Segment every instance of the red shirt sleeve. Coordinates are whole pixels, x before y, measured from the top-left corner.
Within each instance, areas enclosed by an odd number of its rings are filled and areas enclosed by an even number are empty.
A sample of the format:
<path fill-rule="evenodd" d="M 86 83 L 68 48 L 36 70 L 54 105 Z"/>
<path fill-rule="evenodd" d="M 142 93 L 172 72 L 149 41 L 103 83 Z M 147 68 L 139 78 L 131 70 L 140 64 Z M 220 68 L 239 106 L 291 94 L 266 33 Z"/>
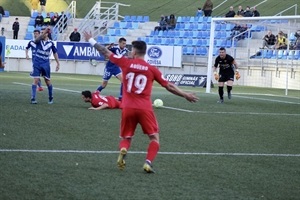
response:
<path fill-rule="evenodd" d="M 122 68 L 126 67 L 129 61 L 129 59 L 121 55 L 111 54 L 109 58 L 110 61 L 115 64 Z"/>
<path fill-rule="evenodd" d="M 167 86 L 169 82 L 165 79 L 163 75 L 158 69 L 154 67 L 153 70 L 154 77 L 157 82 L 163 87 L 166 87 Z"/>

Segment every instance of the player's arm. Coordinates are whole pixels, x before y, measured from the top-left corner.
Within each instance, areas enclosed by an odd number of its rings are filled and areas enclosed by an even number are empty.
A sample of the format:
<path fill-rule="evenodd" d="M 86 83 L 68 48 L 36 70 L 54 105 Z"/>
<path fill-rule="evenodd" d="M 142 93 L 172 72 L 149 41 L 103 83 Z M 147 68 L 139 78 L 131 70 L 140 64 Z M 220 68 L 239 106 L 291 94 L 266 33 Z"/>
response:
<path fill-rule="evenodd" d="M 219 78 L 219 75 L 217 71 L 218 63 L 216 58 L 215 63 L 213 67 L 213 72 L 215 80 L 217 80 L 218 82 Z"/>
<path fill-rule="evenodd" d="M 232 63 L 235 67 L 235 77 L 238 81 L 241 77 L 241 76 L 238 70 L 238 68 L 237 64 L 235 60 L 234 59 Z"/>
<path fill-rule="evenodd" d="M 26 47 L 25 51 L 26 59 L 28 60 L 29 59 L 29 55 L 28 54 L 29 51 Z"/>
<path fill-rule="evenodd" d="M 195 102 L 198 101 L 199 98 L 195 96 L 196 95 L 192 93 L 188 93 L 182 90 L 172 83 L 168 83 L 166 87 L 165 88 L 170 92 L 178 96 L 184 97 L 187 100 L 191 102 Z"/>
<path fill-rule="evenodd" d="M 57 51 L 56 53 L 53 54 L 54 57 L 57 64 L 56 69 L 57 72 L 60 68 L 60 65 Z"/>
<path fill-rule="evenodd" d="M 100 106 L 95 108 L 96 107 L 91 107 L 87 109 L 91 110 L 101 110 L 109 107 L 110 106 L 106 103 L 104 103 Z"/>
<path fill-rule="evenodd" d="M 237 64 L 235 60 L 234 59 L 232 63 L 235 67 L 235 72 L 238 72 L 238 68 Z"/>
<path fill-rule="evenodd" d="M 95 39 L 93 39 L 91 34 L 85 31 L 86 32 L 83 32 L 86 42 L 87 41 L 99 52 L 105 56 L 108 57 L 113 54 L 112 52 L 108 50 L 108 48 L 98 43 L 97 43 Z"/>
<path fill-rule="evenodd" d="M 30 42 L 29 42 L 25 49 L 25 53 L 26 59 L 29 59 L 29 54 L 28 56 L 29 48 L 31 48 L 31 46 Z"/>

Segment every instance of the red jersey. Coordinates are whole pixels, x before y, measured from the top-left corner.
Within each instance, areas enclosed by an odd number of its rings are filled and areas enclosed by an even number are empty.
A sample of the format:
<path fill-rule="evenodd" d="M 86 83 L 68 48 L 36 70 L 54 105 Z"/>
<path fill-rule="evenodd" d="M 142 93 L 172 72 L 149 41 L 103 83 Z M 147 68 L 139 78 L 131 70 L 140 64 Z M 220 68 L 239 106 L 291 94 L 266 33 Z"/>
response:
<path fill-rule="evenodd" d="M 168 81 L 164 78 L 162 74 L 156 67 L 149 64 L 145 61 L 141 59 L 130 59 L 117 55 L 112 54 L 109 59 L 112 62 L 119 66 L 122 70 L 123 80 L 123 95 L 121 108 L 133 108 L 149 110 L 153 110 L 152 104 L 151 97 L 153 81 L 157 81 L 162 87 L 166 87 L 168 85 Z"/>
<path fill-rule="evenodd" d="M 111 96 L 104 96 L 100 95 L 100 92 L 98 91 L 92 93 L 92 99 L 91 101 L 92 107 L 96 107 L 95 108 L 99 107 L 105 103 L 108 104 L 108 108 L 119 108 L 120 106 L 120 102 L 115 99 L 115 97 Z"/>

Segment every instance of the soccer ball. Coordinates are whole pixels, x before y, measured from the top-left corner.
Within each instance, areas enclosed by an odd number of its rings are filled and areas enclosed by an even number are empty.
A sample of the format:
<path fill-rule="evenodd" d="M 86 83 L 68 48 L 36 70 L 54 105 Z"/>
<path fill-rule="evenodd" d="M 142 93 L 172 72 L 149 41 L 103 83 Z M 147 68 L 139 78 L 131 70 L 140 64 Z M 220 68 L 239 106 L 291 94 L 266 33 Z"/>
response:
<path fill-rule="evenodd" d="M 161 99 L 157 99 L 153 101 L 155 102 L 153 103 L 155 107 L 162 107 L 163 105 L 163 101 Z"/>

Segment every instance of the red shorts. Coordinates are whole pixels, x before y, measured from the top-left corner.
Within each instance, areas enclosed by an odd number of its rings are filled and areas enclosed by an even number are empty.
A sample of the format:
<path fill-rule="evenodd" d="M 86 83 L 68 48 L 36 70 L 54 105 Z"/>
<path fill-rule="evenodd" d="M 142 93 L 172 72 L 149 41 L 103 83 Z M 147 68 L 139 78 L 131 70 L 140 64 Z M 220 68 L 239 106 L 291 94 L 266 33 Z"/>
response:
<path fill-rule="evenodd" d="M 135 135 L 134 134 L 137 124 L 140 124 L 142 128 L 144 134 L 151 135 L 152 135 L 159 132 L 159 129 L 157 121 L 153 111 L 151 110 L 146 110 L 130 108 L 124 108 L 122 109 L 121 128 L 120 137 L 123 138 L 129 138 Z"/>

